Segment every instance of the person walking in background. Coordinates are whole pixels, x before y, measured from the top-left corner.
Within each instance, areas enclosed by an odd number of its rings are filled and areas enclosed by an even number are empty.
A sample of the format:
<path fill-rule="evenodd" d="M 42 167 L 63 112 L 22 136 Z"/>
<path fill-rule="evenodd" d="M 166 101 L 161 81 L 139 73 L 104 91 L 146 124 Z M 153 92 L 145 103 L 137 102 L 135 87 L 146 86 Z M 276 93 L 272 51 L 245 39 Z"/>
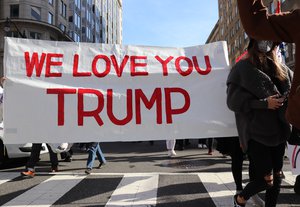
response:
<path fill-rule="evenodd" d="M 213 144 L 214 138 L 208 138 L 206 139 L 208 151 L 208 155 L 212 155 L 213 151 Z"/>
<path fill-rule="evenodd" d="M 212 155 L 213 151 L 213 144 L 214 138 L 207 138 L 205 139 L 198 139 L 198 148 L 208 148 L 208 155 Z"/>
<path fill-rule="evenodd" d="M 206 139 L 198 139 L 198 148 L 202 149 L 207 148 L 206 141 Z"/>
<path fill-rule="evenodd" d="M 172 140 L 166 140 L 166 146 L 168 151 L 168 155 L 169 157 L 173 157 L 176 156 L 175 148 L 176 140 L 174 139 L 170 139 Z"/>
<path fill-rule="evenodd" d="M 73 152 L 72 148 L 69 148 L 71 149 L 65 152 L 60 153 L 61 159 L 63 159 L 65 163 L 66 162 L 72 162 Z"/>
<path fill-rule="evenodd" d="M 189 140 L 190 139 L 178 139 L 176 143 L 176 149 L 181 151 L 185 149 L 185 146 L 187 146 L 191 144 Z"/>
<path fill-rule="evenodd" d="M 39 161 L 40 153 L 42 149 L 42 144 L 40 143 L 33 143 L 32 146 L 30 157 L 26 165 L 26 167 L 25 171 L 22 171 L 21 174 L 24 177 L 34 177 L 35 175 L 35 167 L 37 162 Z M 51 164 L 51 171 L 53 172 L 57 172 L 58 170 L 58 161 L 57 154 L 53 152 L 50 146 L 50 145 L 47 144 L 47 146 L 49 153 Z M 3 120 L 3 84 L 6 78 L 5 77 L 1 77 L 0 80 L 0 122 L 4 121 Z"/>
<path fill-rule="evenodd" d="M 234 196 L 234 206 L 237 207 L 245 206 L 250 197 L 266 189 L 265 204 L 266 207 L 271 207 L 276 206 L 277 200 L 280 190 L 280 186 L 283 175 L 282 171 L 285 148 L 285 143 L 291 132 L 290 124 L 285 120 L 285 112 L 287 104 L 285 97 L 290 89 L 292 76 L 292 72 L 285 66 L 280 64 L 276 52 L 276 48 L 278 44 L 268 41 L 258 41 L 251 38 L 248 48 L 248 54 L 245 58 L 237 63 L 231 70 L 227 80 L 227 104 L 230 110 L 235 112 L 236 121 L 240 144 L 244 152 L 247 152 L 250 158 L 251 172 L 252 176 L 250 181 L 242 191 Z"/>
<path fill-rule="evenodd" d="M 96 157 L 96 155 L 99 161 L 98 169 L 100 169 L 105 163 L 106 165 L 106 160 L 101 150 L 99 142 L 92 142 L 88 144 L 88 148 L 87 149 L 88 153 L 87 166 L 85 172 L 86 174 L 90 174 L 92 171 L 94 163 Z"/>
<path fill-rule="evenodd" d="M 22 171 L 21 174 L 24 177 L 34 177 L 35 175 L 35 167 L 37 162 L 39 161 L 40 153 L 42 149 L 42 144 L 40 143 L 33 143 L 31 152 L 30 157 L 26 165 L 26 167 L 25 171 Z M 47 146 L 49 153 L 51 165 L 51 172 L 58 172 L 58 161 L 57 154 L 53 152 L 53 151 L 49 144 L 47 144 Z"/>

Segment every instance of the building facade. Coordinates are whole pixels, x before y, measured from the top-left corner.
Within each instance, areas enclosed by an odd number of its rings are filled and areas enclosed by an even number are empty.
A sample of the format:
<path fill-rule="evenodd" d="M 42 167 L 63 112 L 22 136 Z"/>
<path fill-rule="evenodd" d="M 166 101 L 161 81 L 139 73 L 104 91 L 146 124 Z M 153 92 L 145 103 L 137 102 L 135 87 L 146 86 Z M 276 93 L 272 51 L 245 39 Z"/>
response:
<path fill-rule="evenodd" d="M 218 33 L 214 35 L 210 35 L 206 42 L 222 41 L 227 41 L 229 60 L 231 65 L 244 53 L 248 45 L 249 39 L 243 28 L 239 17 L 239 13 L 237 4 L 237 0 L 218 0 L 218 4 L 219 18 L 217 25 L 218 29 L 214 28 L 212 31 L 214 34 L 217 29 Z M 295 61 L 294 57 L 295 51 L 295 44 L 286 44 L 285 50 L 285 59 L 286 63 L 290 68 L 294 68 Z M 288 11 L 296 8 L 300 8 L 300 1 L 294 0 L 281 0 L 281 7 L 282 11 Z M 263 0 L 264 4 L 269 8 L 269 13 L 274 13 L 277 6 L 272 0 Z"/>
<path fill-rule="evenodd" d="M 122 44 L 122 0 L 0 0 L 0 76 L 3 76 L 3 63 L 4 41 L 4 36 L 59 41 L 93 42 L 99 43 Z"/>
<path fill-rule="evenodd" d="M 97 43 L 118 44 L 122 44 L 122 0 L 69 0 L 69 26 L 68 35 L 72 37 L 76 42 L 93 42 Z"/>

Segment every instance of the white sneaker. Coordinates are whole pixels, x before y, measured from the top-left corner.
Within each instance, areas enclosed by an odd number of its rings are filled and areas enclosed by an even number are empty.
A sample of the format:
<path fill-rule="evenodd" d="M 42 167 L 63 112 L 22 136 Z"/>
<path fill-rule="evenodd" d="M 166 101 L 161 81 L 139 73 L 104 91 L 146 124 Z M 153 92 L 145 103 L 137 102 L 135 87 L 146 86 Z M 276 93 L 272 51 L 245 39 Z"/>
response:
<path fill-rule="evenodd" d="M 198 144 L 198 148 L 203 148 L 202 145 L 203 144 Z"/>
<path fill-rule="evenodd" d="M 247 202 L 246 205 L 246 207 L 248 206 L 248 207 L 252 206 L 250 207 L 263 207 L 265 206 L 265 202 L 256 194 L 257 195 L 254 195 L 251 197 L 250 198 Z"/>
<path fill-rule="evenodd" d="M 176 152 L 173 150 L 168 150 L 168 157 L 172 157 L 176 156 Z"/>

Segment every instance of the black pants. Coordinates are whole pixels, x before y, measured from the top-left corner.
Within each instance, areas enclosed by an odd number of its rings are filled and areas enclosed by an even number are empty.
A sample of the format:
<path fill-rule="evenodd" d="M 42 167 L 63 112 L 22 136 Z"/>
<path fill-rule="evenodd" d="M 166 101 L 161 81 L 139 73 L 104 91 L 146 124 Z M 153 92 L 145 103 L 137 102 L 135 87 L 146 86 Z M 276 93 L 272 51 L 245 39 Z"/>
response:
<path fill-rule="evenodd" d="M 276 206 L 277 200 L 280 190 L 280 186 L 282 178 L 280 173 L 281 173 L 283 165 L 283 160 L 285 149 L 285 142 L 279 145 L 274 147 L 266 146 L 253 140 L 250 140 L 248 146 L 248 154 L 250 158 L 250 162 L 252 166 L 252 176 L 251 180 L 240 194 L 244 199 L 248 200 L 252 196 L 266 189 L 265 203 L 265 207 L 271 207 Z M 265 180 L 265 176 L 269 175 L 273 173 L 273 185 Z"/>
<path fill-rule="evenodd" d="M 230 154 L 231 158 L 231 169 L 234 180 L 236 185 L 236 189 L 237 191 L 241 191 L 243 190 L 242 183 L 242 172 L 243 164 L 244 154 L 240 146 L 240 143 L 238 137 L 232 138 L 232 141 L 230 142 L 232 145 Z M 250 166 L 249 168 L 249 175 L 250 173 Z"/>
<path fill-rule="evenodd" d="M 42 144 L 38 143 L 33 143 L 31 152 L 30 157 L 26 165 L 27 168 L 32 168 L 33 170 L 36 164 L 39 160 L 40 152 L 42 148 Z M 57 154 L 52 151 L 51 147 L 47 144 L 48 149 L 52 168 L 56 168 L 58 165 L 58 161 Z"/>

